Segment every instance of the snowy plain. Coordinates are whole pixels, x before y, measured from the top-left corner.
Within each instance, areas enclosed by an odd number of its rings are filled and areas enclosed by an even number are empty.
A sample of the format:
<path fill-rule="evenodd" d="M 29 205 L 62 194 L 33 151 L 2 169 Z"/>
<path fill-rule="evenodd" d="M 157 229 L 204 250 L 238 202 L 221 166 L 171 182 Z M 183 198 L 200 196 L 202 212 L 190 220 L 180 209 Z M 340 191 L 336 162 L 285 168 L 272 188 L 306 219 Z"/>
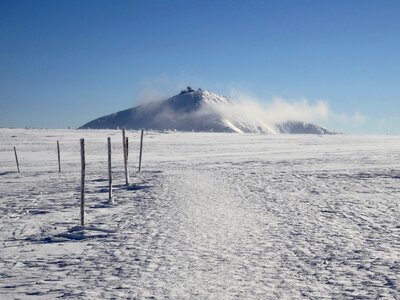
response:
<path fill-rule="evenodd" d="M 205 299 L 400 299 L 400 136 L 296 135 L 269 135 L 213 133 L 145 133 L 142 173 L 137 172 L 140 132 L 128 131 L 131 186 L 128 190 L 124 185 L 121 132 L 116 130 L 52 130 L 0 129 L 0 299 L 54 299 L 58 298 L 77 299 L 161 299 Z M 79 138 L 85 138 L 86 147 L 87 229 L 76 228 L 79 223 L 80 163 Z M 113 148 L 114 206 L 107 206 L 107 136 L 112 138 Z M 58 172 L 56 145 L 58 139 L 61 147 L 62 173 Z M 13 146 L 17 148 L 21 173 L 16 173 Z"/>

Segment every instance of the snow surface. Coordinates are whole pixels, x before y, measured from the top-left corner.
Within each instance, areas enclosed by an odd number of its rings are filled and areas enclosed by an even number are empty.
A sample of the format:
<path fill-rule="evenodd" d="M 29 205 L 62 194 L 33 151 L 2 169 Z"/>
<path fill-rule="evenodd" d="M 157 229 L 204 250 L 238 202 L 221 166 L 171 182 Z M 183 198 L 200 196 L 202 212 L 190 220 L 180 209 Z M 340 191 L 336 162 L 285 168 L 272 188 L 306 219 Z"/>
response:
<path fill-rule="evenodd" d="M 116 129 L 121 128 L 134 129 L 138 130 L 142 128 L 159 131 L 170 130 L 175 130 L 185 132 L 220 132 L 276 134 L 278 133 L 293 134 L 334 134 L 336 133 L 320 126 L 300 121 L 286 120 L 277 124 L 272 123 L 262 111 L 262 107 L 253 107 L 249 111 L 248 104 L 240 104 L 232 101 L 226 97 L 201 89 L 196 91 L 184 92 L 165 100 L 147 103 L 125 110 L 98 118 L 87 123 L 80 127 L 80 129 Z"/>
<path fill-rule="evenodd" d="M 398 299 L 400 283 L 400 136 L 241 135 L 217 133 L 145 133 L 142 173 L 137 173 L 139 131 L 129 131 L 130 145 L 129 163 L 132 187 L 124 188 L 123 161 L 120 131 L 102 130 L 95 131 L 0 129 L 0 243 L 0 299 L 30 299 L 34 296 L 45 299 L 180 298 L 335 299 Z M 85 137 L 87 168 L 87 228 L 79 227 L 79 199 L 80 167 L 79 140 Z M 107 205 L 107 136 L 112 136 L 115 206 Z M 60 140 L 63 173 L 58 173 L 56 149 L 56 140 Z M 17 174 L 12 146 L 17 146 L 21 172 Z"/>

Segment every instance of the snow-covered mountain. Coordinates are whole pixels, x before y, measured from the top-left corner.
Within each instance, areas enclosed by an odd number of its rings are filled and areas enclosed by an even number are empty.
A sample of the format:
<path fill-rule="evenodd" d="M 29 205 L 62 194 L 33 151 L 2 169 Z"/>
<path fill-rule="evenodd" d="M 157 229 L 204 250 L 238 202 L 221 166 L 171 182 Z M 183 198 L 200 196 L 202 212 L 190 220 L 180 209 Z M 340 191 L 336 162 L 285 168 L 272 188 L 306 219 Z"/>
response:
<path fill-rule="evenodd" d="M 125 110 L 98 118 L 87 123 L 80 127 L 80 129 L 110 129 L 125 128 L 130 129 L 167 130 L 204 132 L 212 131 L 217 132 L 256 133 L 273 134 L 275 133 L 332 134 L 335 133 L 315 124 L 310 124 L 298 121 L 289 121 L 277 124 L 273 124 L 262 118 L 251 117 L 241 112 L 241 108 L 225 96 L 221 96 L 202 89 L 195 91 L 189 88 L 177 95 L 165 100 L 143 104 L 130 109 Z"/>

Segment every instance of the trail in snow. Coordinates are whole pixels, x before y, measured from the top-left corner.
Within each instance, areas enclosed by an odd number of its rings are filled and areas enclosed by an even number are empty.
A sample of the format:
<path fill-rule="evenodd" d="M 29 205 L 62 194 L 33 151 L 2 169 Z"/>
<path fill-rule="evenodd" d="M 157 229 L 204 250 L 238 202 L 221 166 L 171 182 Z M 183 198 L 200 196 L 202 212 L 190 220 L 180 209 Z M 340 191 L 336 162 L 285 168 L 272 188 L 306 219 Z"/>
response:
<path fill-rule="evenodd" d="M 1 141 L 8 141 L 10 134 L 23 137 L 26 145 L 19 145 L 23 174 L 9 173 L 13 160 L 6 150 L 12 145 L 1 144 L 0 186 L 1 200 L 0 299 L 30 298 L 34 295 L 52 299 L 58 297 L 91 299 L 121 297 L 126 298 L 260 298 L 267 299 L 286 298 L 297 299 L 312 298 L 395 298 L 399 295 L 400 275 L 400 202 L 400 142 L 398 137 L 306 137 L 217 134 L 147 134 L 145 138 L 144 172 L 137 174 L 133 168 L 137 154 L 136 143 L 131 141 L 130 163 L 133 188 L 127 191 L 123 186 L 122 152 L 117 142 L 113 143 L 116 206 L 106 207 L 106 136 L 111 134 L 113 141 L 120 141 L 120 133 L 115 131 L 86 132 L 88 153 L 87 198 L 88 224 L 97 230 L 86 230 L 82 239 L 65 239 L 65 234 L 79 223 L 79 138 L 82 132 L 68 131 L 52 131 L 36 149 L 34 158 L 29 150 L 36 139 L 43 137 L 43 131 L 2 130 Z M 53 172 L 52 152 L 53 140 L 58 137 L 63 138 L 65 173 Z M 140 136 L 138 132 L 130 132 L 133 141 Z M 39 159 L 36 154 L 42 152 L 49 154 Z"/>

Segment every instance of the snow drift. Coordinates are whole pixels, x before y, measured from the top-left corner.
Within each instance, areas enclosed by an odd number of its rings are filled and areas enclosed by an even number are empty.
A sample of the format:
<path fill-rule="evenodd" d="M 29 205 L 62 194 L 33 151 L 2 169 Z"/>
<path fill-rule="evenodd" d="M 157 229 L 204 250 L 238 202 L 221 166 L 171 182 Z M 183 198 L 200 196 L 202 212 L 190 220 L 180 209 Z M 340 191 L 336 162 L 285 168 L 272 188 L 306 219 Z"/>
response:
<path fill-rule="evenodd" d="M 281 122 L 272 122 L 260 109 L 259 113 L 249 113 L 243 106 L 232 101 L 227 97 L 218 95 L 208 91 L 200 89 L 196 91 L 189 88 L 177 95 L 165 100 L 152 102 L 140 105 L 130 109 L 125 110 L 98 118 L 83 125 L 78 129 L 115 129 L 124 127 L 128 129 L 143 129 L 161 131 L 168 130 L 206 132 L 212 131 L 217 132 L 258 133 L 270 134 L 283 133 L 314 134 L 333 134 L 334 132 L 320 126 L 298 120 L 288 120 Z"/>

